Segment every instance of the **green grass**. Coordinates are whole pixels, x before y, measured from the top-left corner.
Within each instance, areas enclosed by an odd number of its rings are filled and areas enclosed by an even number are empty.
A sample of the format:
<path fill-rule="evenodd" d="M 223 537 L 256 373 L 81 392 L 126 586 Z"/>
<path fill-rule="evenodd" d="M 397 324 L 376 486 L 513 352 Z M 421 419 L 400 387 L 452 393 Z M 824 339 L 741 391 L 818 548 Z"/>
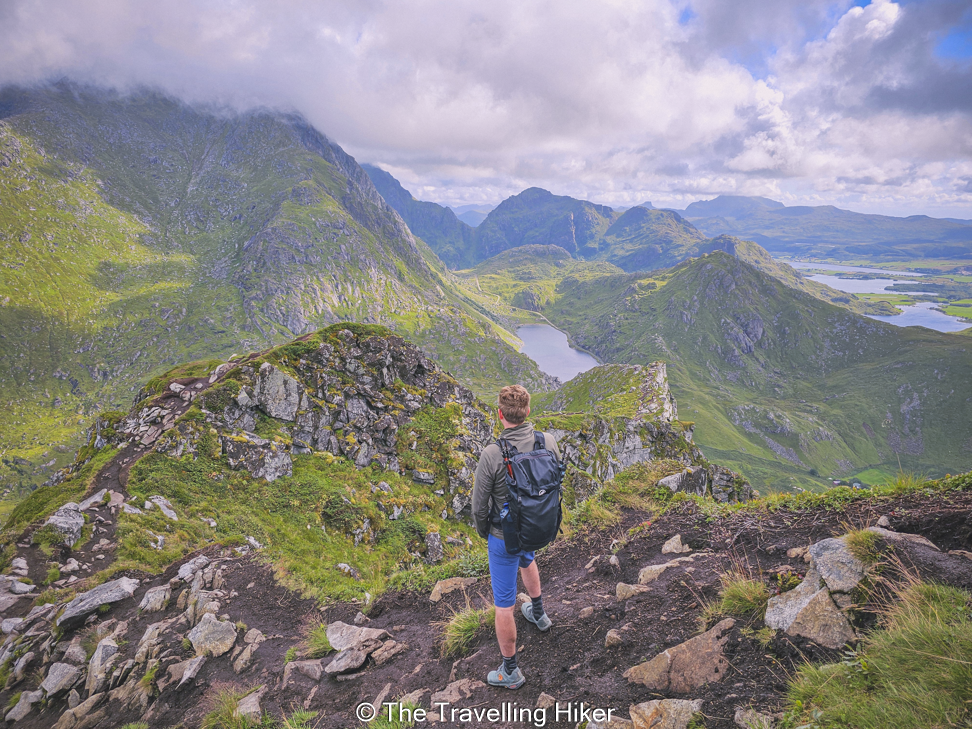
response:
<path fill-rule="evenodd" d="M 410 718 L 419 706 L 412 702 L 406 702 L 404 703 L 391 706 L 391 718 L 389 718 L 389 707 L 379 707 L 379 713 L 376 719 L 360 729 L 410 729 L 416 725 L 416 721 Z M 399 720 L 399 716 L 404 717 Z M 402 709 L 401 713 L 398 708 Z"/>
<path fill-rule="evenodd" d="M 321 624 L 312 629 L 307 639 L 308 647 L 308 657 L 314 659 L 323 657 L 333 650 L 327 637 L 326 632 L 327 625 Z"/>
<path fill-rule="evenodd" d="M 225 686 L 217 689 L 214 695 L 209 701 L 211 708 L 203 719 L 199 729 L 272 729 L 277 724 L 269 715 L 263 714 L 260 722 L 255 723 L 241 716 L 233 716 L 240 700 L 260 687 L 255 687 L 249 690 L 244 690 L 234 686 Z"/>
<path fill-rule="evenodd" d="M 317 717 L 319 712 L 315 711 L 301 710 L 297 710 L 289 716 L 282 717 L 281 729 L 313 729 L 316 723 L 310 723 Z"/>
<path fill-rule="evenodd" d="M 873 565 L 881 559 L 881 539 L 876 533 L 863 529 L 855 529 L 847 532 L 842 538 L 853 556 L 865 565 Z"/>
<path fill-rule="evenodd" d="M 487 608 L 474 608 L 467 604 L 465 608 L 453 614 L 449 620 L 433 624 L 442 631 L 441 654 L 443 658 L 456 658 L 465 655 L 484 629 L 494 629 L 495 617 L 495 608 L 491 606 Z"/>
<path fill-rule="evenodd" d="M 717 616 L 731 615 L 760 620 L 764 617 L 769 597 L 769 589 L 763 581 L 751 577 L 740 569 L 735 569 L 720 575 L 720 586 L 718 599 L 704 603 L 699 623 L 705 628 Z"/>
<path fill-rule="evenodd" d="M 819 727 L 845 727 L 851 729 L 926 729 L 930 727 L 967 726 L 972 716 L 972 618 L 969 607 L 972 602 L 972 594 L 955 588 L 916 582 L 905 587 L 885 615 L 882 628 L 864 638 L 862 650 L 838 664 L 800 667 L 789 689 L 790 710 L 784 726 L 795 727 L 809 723 Z"/>

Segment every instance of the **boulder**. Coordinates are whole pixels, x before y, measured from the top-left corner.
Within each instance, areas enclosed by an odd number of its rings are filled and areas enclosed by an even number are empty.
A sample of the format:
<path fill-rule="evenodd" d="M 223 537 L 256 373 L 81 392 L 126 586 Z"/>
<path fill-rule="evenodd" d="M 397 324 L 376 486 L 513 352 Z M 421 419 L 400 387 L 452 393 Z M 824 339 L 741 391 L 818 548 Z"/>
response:
<path fill-rule="evenodd" d="M 262 718 L 262 711 L 260 702 L 268 687 L 263 685 L 260 689 L 249 694 L 239 701 L 233 714 L 234 718 L 246 719 L 249 723 L 259 724 Z"/>
<path fill-rule="evenodd" d="M 237 635 L 235 624 L 217 619 L 211 612 L 205 612 L 201 620 L 187 635 L 198 655 L 217 657 L 227 653 L 235 643 Z"/>
<path fill-rule="evenodd" d="M 369 653 L 364 647 L 358 646 L 340 651 L 331 661 L 324 670 L 328 675 L 341 674 L 349 672 L 360 668 L 365 662 Z"/>
<path fill-rule="evenodd" d="M 200 571 L 210 564 L 210 559 L 204 555 L 200 555 L 188 561 L 180 566 L 177 574 L 178 578 L 188 583 L 191 583 L 196 572 Z"/>
<path fill-rule="evenodd" d="M 191 681 L 196 677 L 208 658 L 204 655 L 200 655 L 183 663 L 183 666 L 177 687 L 178 688 Z"/>
<path fill-rule="evenodd" d="M 89 695 L 93 695 L 102 691 L 107 686 L 108 673 L 113 666 L 117 657 L 119 648 L 116 642 L 111 638 L 104 638 L 98 644 L 88 664 L 88 672 L 85 686 Z"/>
<path fill-rule="evenodd" d="M 172 506 L 168 499 L 160 495 L 155 495 L 149 498 L 149 502 L 153 503 L 158 506 L 164 516 L 173 521 L 178 521 L 178 517 Z"/>
<path fill-rule="evenodd" d="M 28 651 L 18 659 L 16 661 L 13 666 L 13 675 L 15 683 L 23 680 L 26 670 L 36 655 L 34 651 Z"/>
<path fill-rule="evenodd" d="M 661 550 L 663 554 L 672 554 L 685 553 L 691 551 L 690 547 L 682 543 L 682 539 L 680 534 L 677 534 L 665 542 Z"/>
<path fill-rule="evenodd" d="M 64 662 L 72 664 L 76 666 L 84 666 L 87 662 L 87 655 L 85 650 L 82 645 L 81 636 L 75 636 L 71 641 L 66 650 L 62 658 Z"/>
<path fill-rule="evenodd" d="M 18 580 L 15 580 L 9 583 L 9 589 L 12 594 L 17 595 L 25 595 L 31 593 L 35 588 L 35 586 Z"/>
<path fill-rule="evenodd" d="M 337 621 L 328 625 L 326 629 L 326 635 L 331 646 L 335 651 L 340 651 L 357 646 L 371 640 L 380 641 L 390 636 L 386 630 L 346 624 L 341 621 Z"/>
<path fill-rule="evenodd" d="M 165 609 L 171 597 L 171 587 L 167 584 L 149 589 L 145 594 L 139 605 L 139 610 L 146 612 L 159 612 Z"/>
<path fill-rule="evenodd" d="M 35 691 L 25 691 L 21 693 L 19 701 L 5 716 L 5 721 L 10 722 L 15 722 L 26 718 L 32 710 L 33 705 L 41 701 L 44 697 L 43 691 L 39 690 Z"/>
<path fill-rule="evenodd" d="M 635 666 L 624 673 L 624 677 L 631 683 L 638 683 L 653 691 L 685 693 L 709 683 L 719 682 L 725 677 L 729 664 L 722 651 L 736 622 L 732 619 L 727 618 L 706 632 L 659 654 L 649 661 Z"/>
<path fill-rule="evenodd" d="M 46 696 L 54 696 L 71 689 L 77 681 L 81 674 L 81 670 L 76 666 L 66 663 L 54 663 L 50 668 L 47 675 L 39 687 L 44 691 Z"/>
<path fill-rule="evenodd" d="M 430 601 L 437 602 L 441 600 L 443 596 L 459 589 L 464 590 L 477 582 L 477 579 L 473 577 L 453 577 L 442 580 L 439 580 L 435 585 L 430 595 Z"/>
<path fill-rule="evenodd" d="M 246 470 L 255 478 L 265 478 L 269 483 L 281 477 L 293 475 L 293 466 L 291 456 L 285 447 L 273 441 L 266 440 L 251 434 L 244 433 L 240 435 L 221 436 L 222 448 L 227 457 L 228 465 L 235 470 Z"/>
<path fill-rule="evenodd" d="M 444 552 L 442 544 L 441 535 L 437 532 L 430 532 L 425 537 L 426 552 L 425 559 L 426 563 L 431 564 L 435 564 L 441 561 L 444 557 Z"/>
<path fill-rule="evenodd" d="M 630 706 L 629 713 L 634 729 L 685 729 L 691 721 L 694 715 L 700 712 L 703 704 L 703 700 L 687 700 L 665 699 L 652 701 Z"/>
<path fill-rule="evenodd" d="M 82 512 L 94 506 L 99 506 L 103 501 L 106 494 L 107 496 L 108 490 L 103 488 L 91 496 L 85 499 L 79 504 L 79 508 Z"/>
<path fill-rule="evenodd" d="M 266 362 L 261 365 L 254 389 L 254 393 L 258 406 L 269 416 L 290 422 L 294 420 L 300 406 L 303 387 L 299 382 L 289 375 Z"/>
<path fill-rule="evenodd" d="M 18 631 L 19 626 L 24 622 L 24 618 L 12 618 L 4 619 L 0 625 L 0 630 L 5 635 Z"/>
<path fill-rule="evenodd" d="M 45 521 L 45 526 L 52 525 L 63 537 L 63 544 L 72 548 L 80 538 L 85 522 L 80 505 L 72 501 L 60 507 L 52 516 Z"/>
<path fill-rule="evenodd" d="M 98 586 L 89 591 L 77 596 L 67 605 L 62 613 L 56 620 L 57 627 L 72 629 L 82 624 L 89 615 L 97 610 L 100 606 L 115 603 L 132 597 L 139 584 L 139 580 L 123 577 Z"/>
<path fill-rule="evenodd" d="M 767 627 L 784 631 L 791 635 L 805 637 L 825 647 L 836 649 L 851 641 L 856 640 L 856 636 L 845 615 L 833 601 L 819 574 L 811 569 L 800 584 L 794 589 L 769 599 L 765 619 Z"/>
<path fill-rule="evenodd" d="M 809 553 L 811 557 L 811 565 L 824 581 L 831 592 L 851 593 L 864 578 L 866 570 L 865 565 L 855 558 L 843 540 L 835 538 L 829 538 L 816 543 L 809 547 Z"/>

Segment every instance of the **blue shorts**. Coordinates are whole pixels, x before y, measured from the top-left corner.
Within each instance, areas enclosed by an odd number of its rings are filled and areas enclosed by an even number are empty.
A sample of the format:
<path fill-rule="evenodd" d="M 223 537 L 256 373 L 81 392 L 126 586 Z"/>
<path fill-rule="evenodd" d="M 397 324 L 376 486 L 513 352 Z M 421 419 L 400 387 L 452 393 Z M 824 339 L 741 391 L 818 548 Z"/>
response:
<path fill-rule="evenodd" d="M 489 569 L 495 607 L 506 608 L 515 606 L 518 569 L 529 567 L 535 558 L 534 552 L 528 552 L 522 551 L 517 554 L 511 554 L 506 551 L 505 542 L 489 533 L 488 540 L 488 551 Z"/>

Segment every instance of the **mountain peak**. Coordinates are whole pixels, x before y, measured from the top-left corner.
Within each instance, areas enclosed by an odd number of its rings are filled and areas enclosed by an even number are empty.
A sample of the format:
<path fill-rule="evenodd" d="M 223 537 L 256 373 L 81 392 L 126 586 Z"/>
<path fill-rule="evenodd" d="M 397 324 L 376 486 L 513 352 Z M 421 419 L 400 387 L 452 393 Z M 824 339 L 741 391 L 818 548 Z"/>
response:
<path fill-rule="evenodd" d="M 757 213 L 782 209 L 785 205 L 777 201 L 762 197 L 753 197 L 729 195 L 721 195 L 711 200 L 695 202 L 689 205 L 685 210 L 685 217 L 692 218 L 718 217 L 735 218 L 743 218 Z"/>

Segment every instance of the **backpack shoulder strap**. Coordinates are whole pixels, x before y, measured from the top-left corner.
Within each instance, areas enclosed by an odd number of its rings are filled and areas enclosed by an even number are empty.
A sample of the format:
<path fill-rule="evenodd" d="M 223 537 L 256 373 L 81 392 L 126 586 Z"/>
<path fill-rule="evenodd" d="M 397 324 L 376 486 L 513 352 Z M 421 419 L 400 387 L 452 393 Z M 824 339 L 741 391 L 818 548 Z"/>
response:
<path fill-rule="evenodd" d="M 533 450 L 541 450 L 546 448 L 545 441 L 545 434 L 541 431 L 535 431 L 534 435 L 535 437 Z"/>

